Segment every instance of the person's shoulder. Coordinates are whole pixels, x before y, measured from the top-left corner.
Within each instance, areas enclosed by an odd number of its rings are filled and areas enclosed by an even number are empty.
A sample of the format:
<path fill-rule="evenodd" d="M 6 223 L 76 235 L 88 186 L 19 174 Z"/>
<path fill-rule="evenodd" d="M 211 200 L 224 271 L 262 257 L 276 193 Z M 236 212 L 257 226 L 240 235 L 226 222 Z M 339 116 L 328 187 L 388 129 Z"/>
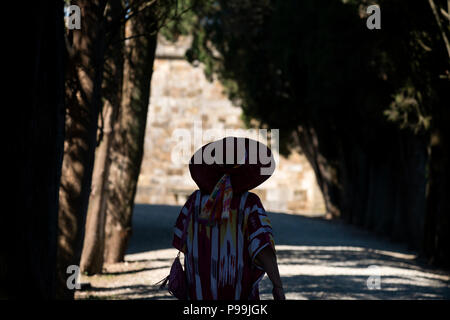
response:
<path fill-rule="evenodd" d="M 198 189 L 194 191 L 188 196 L 188 197 L 186 201 L 186 205 L 187 204 L 194 200 L 195 198 L 196 193 L 201 191 Z"/>
<path fill-rule="evenodd" d="M 189 198 L 194 196 L 197 192 L 201 192 L 200 193 L 202 192 L 198 189 L 197 189 L 193 191 L 189 197 Z"/>
<path fill-rule="evenodd" d="M 247 199 L 252 200 L 256 200 L 260 201 L 260 200 L 259 196 L 255 193 L 248 191 L 247 194 L 248 192 L 247 197 Z"/>
<path fill-rule="evenodd" d="M 257 194 L 252 192 L 248 192 L 247 196 L 246 205 L 247 206 L 251 206 L 256 205 L 260 207 L 262 206 L 262 204 L 261 200 Z"/>

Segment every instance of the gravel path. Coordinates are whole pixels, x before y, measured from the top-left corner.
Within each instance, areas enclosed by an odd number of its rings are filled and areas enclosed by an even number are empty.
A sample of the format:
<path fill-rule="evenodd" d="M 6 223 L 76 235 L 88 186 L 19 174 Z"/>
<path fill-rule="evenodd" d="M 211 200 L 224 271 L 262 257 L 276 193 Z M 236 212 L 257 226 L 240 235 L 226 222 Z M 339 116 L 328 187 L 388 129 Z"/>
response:
<path fill-rule="evenodd" d="M 450 299 L 450 273 L 424 266 L 417 261 L 415 253 L 407 250 L 404 246 L 378 237 L 361 229 L 332 220 L 326 220 L 320 217 L 309 217 L 277 213 L 270 213 L 274 232 L 280 271 L 288 299 Z M 106 266 L 104 274 L 90 277 L 82 276 L 82 282 L 90 282 L 90 289 L 77 292 L 76 297 L 80 299 L 173 299 L 166 291 L 159 291 L 154 284 L 166 276 L 177 251 L 171 247 L 172 227 L 181 208 L 176 206 L 154 205 L 137 205 L 133 216 L 133 233 L 125 262 Z M 261 299 L 271 299 L 270 281 L 266 277 L 260 282 Z"/>

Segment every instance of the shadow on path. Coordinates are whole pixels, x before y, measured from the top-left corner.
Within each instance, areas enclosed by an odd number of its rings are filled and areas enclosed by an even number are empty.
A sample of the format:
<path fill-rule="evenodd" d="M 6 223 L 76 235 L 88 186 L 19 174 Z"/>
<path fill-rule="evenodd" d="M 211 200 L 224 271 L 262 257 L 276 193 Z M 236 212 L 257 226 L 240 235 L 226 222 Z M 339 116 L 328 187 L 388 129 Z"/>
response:
<path fill-rule="evenodd" d="M 279 213 L 269 213 L 273 227 L 279 266 L 288 299 L 450 299 L 449 273 L 445 271 L 434 269 L 418 262 L 414 252 L 409 251 L 404 245 L 392 242 L 357 227 L 345 224 L 339 221 Z M 103 275 L 92 279 L 93 287 L 80 298 L 111 297 L 121 299 L 168 299 L 173 298 L 164 291 L 159 291 L 153 284 L 167 275 L 176 252 L 171 246 L 173 226 L 182 207 L 165 205 L 148 205 L 136 204 L 133 218 L 133 232 L 127 253 L 125 265 L 114 266 Z M 270 282 L 267 277 L 260 284 L 261 299 L 272 299 Z"/>

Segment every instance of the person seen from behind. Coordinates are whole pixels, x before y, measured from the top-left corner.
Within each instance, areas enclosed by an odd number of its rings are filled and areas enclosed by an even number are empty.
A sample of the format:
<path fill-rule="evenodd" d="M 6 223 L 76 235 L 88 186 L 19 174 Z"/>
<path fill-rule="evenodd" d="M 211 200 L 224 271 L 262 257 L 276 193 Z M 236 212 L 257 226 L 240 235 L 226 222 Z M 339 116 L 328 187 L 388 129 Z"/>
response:
<path fill-rule="evenodd" d="M 204 145 L 192 156 L 189 166 L 191 175 L 199 188 L 189 196 L 178 217 L 174 229 L 173 246 L 184 253 L 184 262 L 187 284 L 187 300 L 259 300 L 259 283 L 266 272 L 273 285 L 272 293 L 275 300 L 285 300 L 285 295 L 278 267 L 271 223 L 258 195 L 249 191 L 267 180 L 274 171 L 275 163 L 271 150 L 261 142 L 246 138 L 229 137 Z"/>

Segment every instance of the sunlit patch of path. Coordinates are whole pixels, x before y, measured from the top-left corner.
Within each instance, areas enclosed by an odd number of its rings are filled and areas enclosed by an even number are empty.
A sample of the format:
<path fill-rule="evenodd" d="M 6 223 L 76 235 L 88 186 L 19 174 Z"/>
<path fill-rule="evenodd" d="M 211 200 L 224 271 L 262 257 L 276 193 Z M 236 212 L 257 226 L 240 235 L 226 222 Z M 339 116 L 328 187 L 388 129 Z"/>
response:
<path fill-rule="evenodd" d="M 113 264 L 105 266 L 104 273 L 100 275 L 90 276 L 81 276 L 82 282 L 90 282 L 92 289 L 77 292 L 76 297 L 79 299 L 174 299 L 166 290 L 160 290 L 155 284 L 168 275 L 173 260 L 177 253 L 175 249 L 170 248 L 150 251 L 126 255 L 124 263 Z"/>
<path fill-rule="evenodd" d="M 448 272 L 431 268 L 419 263 L 414 252 L 409 251 L 403 246 L 378 237 L 366 231 L 336 221 L 277 213 L 270 213 L 274 230 L 279 267 L 288 299 L 450 299 L 450 276 Z M 81 280 L 90 282 L 93 288 L 79 292 L 75 295 L 80 299 L 173 299 L 166 291 L 161 291 L 154 284 L 166 276 L 177 251 L 170 247 L 172 227 L 180 208 L 175 206 L 158 206 L 138 205 L 135 210 L 133 220 L 133 233 L 129 250 L 124 263 L 106 266 L 104 274 L 90 277 L 83 276 Z M 261 299 L 272 299 L 270 282 L 266 276 L 260 284 Z"/>
<path fill-rule="evenodd" d="M 415 264 L 415 255 L 357 247 L 335 246 L 297 246 L 279 245 L 277 249 L 281 275 L 285 284 L 288 299 L 450 299 L 449 274 L 424 269 Z M 270 299 L 270 281 L 264 279 L 261 286 L 263 293 L 262 298 Z M 379 286 L 373 284 L 374 279 L 379 279 Z"/>

